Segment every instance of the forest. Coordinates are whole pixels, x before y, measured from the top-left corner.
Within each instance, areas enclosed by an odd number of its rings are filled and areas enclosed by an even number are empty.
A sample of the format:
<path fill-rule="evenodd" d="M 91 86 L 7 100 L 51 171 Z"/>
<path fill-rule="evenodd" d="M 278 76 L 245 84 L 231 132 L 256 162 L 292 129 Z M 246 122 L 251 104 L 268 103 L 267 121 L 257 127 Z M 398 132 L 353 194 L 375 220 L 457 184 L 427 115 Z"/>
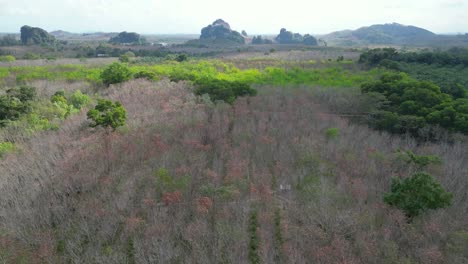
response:
<path fill-rule="evenodd" d="M 320 39 L 283 29 L 273 38 L 257 35 L 250 41 L 246 32 L 239 33 L 222 19 L 202 28 L 200 39 L 163 47 L 149 44 L 152 39 L 132 32 L 113 34 L 97 42 L 70 43 L 33 27 L 24 28 L 28 36 L 15 43 L 7 35 L 4 40 L 11 44 L 0 56 L 0 242 L 0 262 L 7 263 L 290 263 L 393 264 L 434 263 L 463 264 L 468 262 L 468 69 L 468 49 L 462 48 L 327 47 Z M 75 55 L 51 57 L 61 53 L 60 48 Z"/>

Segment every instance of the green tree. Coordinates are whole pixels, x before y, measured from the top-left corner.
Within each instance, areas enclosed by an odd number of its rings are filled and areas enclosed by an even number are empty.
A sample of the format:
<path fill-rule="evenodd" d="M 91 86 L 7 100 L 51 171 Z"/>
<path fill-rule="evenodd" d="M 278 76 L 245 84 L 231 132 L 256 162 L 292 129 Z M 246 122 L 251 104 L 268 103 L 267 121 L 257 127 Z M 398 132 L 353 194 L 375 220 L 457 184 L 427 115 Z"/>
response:
<path fill-rule="evenodd" d="M 101 74 L 101 78 L 104 84 L 108 85 L 113 84 L 124 82 L 130 80 L 132 76 L 132 74 L 128 66 L 124 64 L 115 62 L 110 65 L 106 68 L 104 70 Z"/>
<path fill-rule="evenodd" d="M 406 179 L 392 178 L 391 191 L 384 195 L 384 201 L 388 204 L 396 207 L 404 211 L 407 216 L 411 218 L 416 216 L 430 209 L 436 209 L 450 206 L 452 201 L 452 194 L 445 191 L 441 185 L 428 173 L 420 172 Z"/>
<path fill-rule="evenodd" d="M 114 131 L 117 127 L 125 125 L 126 117 L 126 110 L 120 102 L 114 102 L 107 100 L 99 99 L 97 104 L 95 108 L 88 111 L 87 115 L 88 119 L 95 121 L 89 126 L 93 127 L 100 126 L 107 128 L 111 127 Z"/>

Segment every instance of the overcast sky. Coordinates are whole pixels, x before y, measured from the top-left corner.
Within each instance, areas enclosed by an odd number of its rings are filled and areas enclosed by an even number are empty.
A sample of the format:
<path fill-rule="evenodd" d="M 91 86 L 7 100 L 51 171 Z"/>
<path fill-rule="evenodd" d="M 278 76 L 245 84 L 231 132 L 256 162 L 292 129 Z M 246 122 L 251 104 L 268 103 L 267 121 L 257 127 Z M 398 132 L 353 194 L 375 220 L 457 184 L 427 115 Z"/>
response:
<path fill-rule="evenodd" d="M 74 32 L 85 32 L 104 31 L 108 32 L 133 31 L 141 33 L 163 34 L 170 33 L 199 33 L 201 28 L 219 18 L 226 20 L 234 30 L 245 30 L 249 33 L 278 33 L 280 28 L 284 27 L 295 32 L 303 33 L 321 34 L 344 29 L 354 29 L 368 25 L 394 22 L 422 27 L 437 33 L 447 33 L 468 32 L 468 0 L 290 0 L 284 1 L 262 0 L 234 0 L 230 1 L 216 0 L 0 0 L 0 32 L 19 32 L 19 28 L 24 25 L 36 26 L 51 31 L 59 29 Z"/>

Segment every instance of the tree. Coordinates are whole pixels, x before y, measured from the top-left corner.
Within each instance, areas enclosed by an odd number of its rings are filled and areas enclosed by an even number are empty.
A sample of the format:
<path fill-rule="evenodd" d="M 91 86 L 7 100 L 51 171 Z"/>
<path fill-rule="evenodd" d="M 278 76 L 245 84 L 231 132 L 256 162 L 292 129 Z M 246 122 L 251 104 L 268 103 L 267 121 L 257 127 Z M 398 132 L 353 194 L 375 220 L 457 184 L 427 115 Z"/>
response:
<path fill-rule="evenodd" d="M 306 45 L 317 46 L 318 44 L 318 43 L 315 37 L 312 36 L 308 34 L 307 34 L 305 35 L 304 35 L 303 39 L 303 43 Z"/>
<path fill-rule="evenodd" d="M 436 209 L 450 206 L 452 201 L 452 194 L 445 191 L 441 185 L 428 173 L 420 172 L 406 179 L 393 178 L 390 192 L 384 195 L 384 201 L 388 204 L 396 207 L 404 211 L 407 216 L 411 218 L 416 216 L 430 209 Z"/>
<path fill-rule="evenodd" d="M 129 67 L 124 64 L 115 62 L 110 65 L 106 68 L 104 70 L 101 74 L 101 80 L 102 78 L 104 84 L 108 85 L 118 83 L 124 82 L 130 80 L 132 75 L 130 70 Z"/>
<path fill-rule="evenodd" d="M 30 103 L 36 96 L 36 90 L 34 87 L 26 86 L 22 86 L 18 88 L 12 88 L 7 90 L 5 95 L 0 95 L 0 126 L 11 120 L 16 120 L 23 114 L 27 113 L 31 110 Z"/>
<path fill-rule="evenodd" d="M 89 126 L 93 127 L 100 126 L 107 128 L 111 127 L 114 131 L 117 127 L 125 125 L 126 117 L 126 110 L 120 102 L 114 102 L 107 100 L 99 99 L 97 104 L 95 108 L 88 111 L 87 115 L 88 119 L 95 121 Z"/>

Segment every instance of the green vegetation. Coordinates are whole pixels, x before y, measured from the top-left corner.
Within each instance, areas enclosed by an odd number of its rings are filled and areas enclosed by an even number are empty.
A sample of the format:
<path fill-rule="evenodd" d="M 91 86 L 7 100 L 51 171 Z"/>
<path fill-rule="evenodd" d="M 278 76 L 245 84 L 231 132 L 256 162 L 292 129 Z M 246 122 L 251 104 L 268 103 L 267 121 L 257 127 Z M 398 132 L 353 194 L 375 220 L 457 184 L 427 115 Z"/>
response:
<path fill-rule="evenodd" d="M 260 35 L 256 36 L 255 35 L 252 39 L 252 44 L 256 45 L 259 44 L 273 44 L 273 41 L 269 39 L 265 39 Z"/>
<path fill-rule="evenodd" d="M 360 57 L 359 62 L 372 66 L 380 66 L 391 70 L 402 71 L 419 80 L 430 81 L 441 87 L 442 92 L 449 94 L 455 99 L 460 98 L 467 98 L 468 94 L 468 50 L 464 48 L 453 48 L 446 51 L 401 52 L 399 52 L 395 49 L 391 48 L 386 48 L 382 49 L 373 49 L 363 53 Z"/>
<path fill-rule="evenodd" d="M 0 62 L 12 62 L 16 61 L 16 58 L 14 56 L 8 55 L 4 55 L 6 56 L 0 56 Z"/>
<path fill-rule="evenodd" d="M 93 127 L 101 126 L 105 128 L 111 127 L 114 131 L 118 127 L 124 125 L 127 117 L 125 109 L 120 102 L 113 102 L 108 100 L 98 99 L 98 103 L 94 109 L 89 110 L 87 114 L 88 118 L 95 122 L 89 125 Z"/>
<path fill-rule="evenodd" d="M 303 36 L 302 35 L 298 33 L 294 33 L 285 29 L 286 28 L 282 28 L 279 34 L 275 39 L 278 43 L 283 44 L 302 44 L 306 45 L 317 46 L 318 44 L 317 40 L 312 36 L 308 34 L 307 34 Z"/>
<path fill-rule="evenodd" d="M 333 139 L 337 137 L 338 137 L 339 133 L 339 129 L 337 128 L 328 128 L 325 132 L 325 134 L 328 140 L 329 139 Z"/>
<path fill-rule="evenodd" d="M 364 83 L 361 87 L 363 93 L 383 95 L 378 112 L 371 114 L 370 125 L 374 128 L 400 134 L 409 133 L 415 136 L 420 136 L 420 129 L 429 125 L 438 125 L 451 131 L 455 131 L 468 134 L 468 100 L 460 98 L 455 100 L 448 94 L 442 92 L 439 87 L 429 82 L 423 81 L 417 81 L 410 78 L 404 73 L 389 73 L 384 75 L 377 81 Z"/>
<path fill-rule="evenodd" d="M 117 36 L 110 38 L 109 43 L 116 44 L 126 44 L 137 45 L 141 45 L 146 43 L 146 39 L 142 37 L 138 34 L 133 32 L 124 32 L 126 31 L 119 33 Z"/>
<path fill-rule="evenodd" d="M 406 161 L 407 164 L 413 164 L 417 166 L 420 169 L 427 166 L 431 164 L 438 164 L 442 163 L 440 157 L 433 155 L 418 155 L 409 150 L 404 152 L 399 152 L 401 158 Z"/>
<path fill-rule="evenodd" d="M 0 142 L 0 158 L 4 157 L 2 156 L 4 155 L 11 152 L 15 150 L 15 145 L 11 142 Z"/>
<path fill-rule="evenodd" d="M 36 94 L 36 90 L 34 87 L 26 86 L 19 86 L 21 87 L 14 88 L 7 90 L 6 95 L 0 95 L 0 126 L 5 126 L 8 122 L 17 120 L 23 115 L 31 111 L 31 101 L 35 98 Z"/>
<path fill-rule="evenodd" d="M 256 90 L 251 88 L 247 83 L 236 81 L 230 81 L 215 79 L 208 80 L 200 80 L 195 83 L 196 88 L 194 93 L 198 95 L 208 94 L 213 102 L 220 100 L 230 104 L 234 102 L 237 97 L 244 96 L 254 96 L 258 93 Z"/>
<path fill-rule="evenodd" d="M 21 28 L 21 41 L 23 45 L 33 45 L 48 44 L 52 44 L 56 42 L 55 37 L 51 35 L 44 30 L 40 28 L 27 26 L 26 25 L 22 27 Z"/>
<path fill-rule="evenodd" d="M 18 45 L 20 44 L 20 40 L 19 42 L 14 35 L 7 35 L 0 38 L 0 46 L 13 46 Z"/>
<path fill-rule="evenodd" d="M 254 68 L 240 69 L 229 63 L 225 63 L 218 60 L 192 60 L 179 63 L 167 61 L 154 65 L 149 65 L 113 63 L 103 70 L 99 67 L 75 65 L 43 66 L 16 66 L 5 69 L 3 75 L 0 67 L 0 76 L 8 77 L 12 76 L 16 78 L 18 82 L 26 82 L 36 80 L 57 80 L 78 81 L 83 80 L 95 83 L 115 83 L 131 79 L 130 75 L 134 74 L 140 79 L 142 75 L 151 79 L 160 79 L 167 76 L 174 81 L 185 80 L 194 81 L 206 79 L 217 79 L 229 81 L 238 81 L 250 84 L 281 85 L 315 85 L 325 87 L 356 87 L 367 81 L 370 81 L 383 74 L 385 70 L 377 68 L 369 71 L 353 71 L 345 69 L 338 64 L 330 63 L 330 67 L 315 69 L 296 67 L 267 67 L 262 70 Z M 311 62 L 312 66 L 316 62 Z"/>
<path fill-rule="evenodd" d="M 407 216 L 411 218 L 419 215 L 430 209 L 435 209 L 447 207 L 451 205 L 452 198 L 452 194 L 445 191 L 441 185 L 428 173 L 420 172 L 408 178 L 403 179 L 393 178 L 390 193 L 385 194 L 384 201 L 390 205 L 394 206 L 404 211 Z"/>
<path fill-rule="evenodd" d="M 101 77 L 104 84 L 108 85 L 112 84 L 121 83 L 130 80 L 132 76 L 132 73 L 127 65 L 120 63 L 113 63 L 104 69 L 102 73 L 101 72 Z"/>

